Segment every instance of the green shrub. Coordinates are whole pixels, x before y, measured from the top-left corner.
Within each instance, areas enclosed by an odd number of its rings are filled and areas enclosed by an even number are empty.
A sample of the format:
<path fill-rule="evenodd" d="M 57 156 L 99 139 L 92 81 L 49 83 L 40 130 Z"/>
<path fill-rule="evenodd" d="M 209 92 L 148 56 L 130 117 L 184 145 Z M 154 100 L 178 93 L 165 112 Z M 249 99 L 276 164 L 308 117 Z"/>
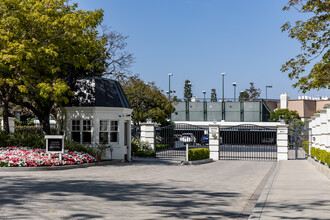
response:
<path fill-rule="evenodd" d="M 71 140 L 64 140 L 64 149 L 70 151 L 74 151 L 87 153 L 91 155 L 100 159 L 102 155 L 101 154 L 103 153 L 98 150 L 94 148 L 85 146 L 81 144 Z"/>
<path fill-rule="evenodd" d="M 316 148 L 315 151 L 315 156 L 319 161 L 320 155 L 321 150 L 318 148 Z"/>
<path fill-rule="evenodd" d="M 137 152 L 135 152 L 134 156 L 141 157 L 156 157 L 155 151 L 151 150 L 144 150 L 138 149 Z"/>
<path fill-rule="evenodd" d="M 315 157 L 315 147 L 311 147 L 311 157 Z"/>
<path fill-rule="evenodd" d="M 21 147 L 40 148 L 45 148 L 45 144 L 44 135 L 40 134 L 24 132 L 18 132 L 7 134 L 6 133 L 1 131 L 0 134 L 0 147 L 5 147 L 14 146 Z"/>
<path fill-rule="evenodd" d="M 303 141 L 302 143 L 302 147 L 308 155 L 309 153 L 309 141 Z"/>
<path fill-rule="evenodd" d="M 188 160 L 191 161 L 204 159 L 208 159 L 209 157 L 209 149 L 205 148 L 197 148 L 193 149 L 189 149 L 188 152 Z"/>
<path fill-rule="evenodd" d="M 327 150 L 322 150 L 318 148 L 312 147 L 311 150 L 311 156 L 316 158 L 318 160 L 325 164 L 330 165 L 330 152 L 325 151 Z"/>
<path fill-rule="evenodd" d="M 27 133 L 32 134 L 30 133 L 37 134 L 43 134 L 42 127 L 36 126 L 15 126 L 15 133 Z M 50 131 L 51 129 L 51 134 L 57 134 L 57 132 L 56 128 L 51 128 Z"/>

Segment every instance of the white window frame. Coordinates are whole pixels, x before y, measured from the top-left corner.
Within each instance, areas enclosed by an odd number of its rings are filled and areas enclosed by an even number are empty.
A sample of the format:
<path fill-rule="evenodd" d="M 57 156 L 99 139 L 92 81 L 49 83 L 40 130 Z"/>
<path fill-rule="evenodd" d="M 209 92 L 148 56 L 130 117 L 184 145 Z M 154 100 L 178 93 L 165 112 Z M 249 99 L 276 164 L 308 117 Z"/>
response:
<path fill-rule="evenodd" d="M 112 144 L 119 143 L 119 120 L 99 119 L 99 143 L 102 144 Z M 107 133 L 108 141 L 107 143 L 101 143 L 100 140 L 100 133 L 104 133 L 103 132 Z M 102 131 L 101 128 L 101 121 L 107 121 L 107 127 L 106 131 Z M 113 137 L 110 135 L 114 133 L 116 133 L 116 137 L 117 141 L 112 141 L 111 137 Z M 111 123 L 116 122 L 116 124 L 114 125 Z"/>
<path fill-rule="evenodd" d="M 70 130 L 71 134 L 71 140 L 73 140 L 72 132 L 79 132 L 80 139 L 79 143 L 85 145 L 92 144 L 93 140 L 92 132 L 93 130 L 93 121 L 90 119 L 71 119 L 71 126 Z M 90 133 L 91 137 L 91 141 L 89 142 L 83 142 L 83 137 L 84 133 Z M 79 128 L 76 124 L 75 126 L 75 130 L 74 131 L 73 128 L 73 121 L 79 121 Z M 85 125 L 84 122 L 85 122 L 88 121 L 91 123 L 89 125 Z M 86 128 L 86 126 L 89 126 L 89 130 L 85 130 Z M 76 130 L 77 127 L 80 130 Z"/>

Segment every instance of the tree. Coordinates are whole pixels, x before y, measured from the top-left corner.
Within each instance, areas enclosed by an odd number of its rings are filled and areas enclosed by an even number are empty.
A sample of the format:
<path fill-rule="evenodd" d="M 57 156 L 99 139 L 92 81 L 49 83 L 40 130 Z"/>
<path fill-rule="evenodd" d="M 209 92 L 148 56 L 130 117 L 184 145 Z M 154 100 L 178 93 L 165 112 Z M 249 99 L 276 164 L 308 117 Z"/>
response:
<path fill-rule="evenodd" d="M 301 13 L 309 15 L 309 18 L 305 20 L 298 20 L 293 26 L 289 21 L 282 26 L 282 32 L 288 32 L 290 38 L 298 40 L 301 45 L 301 49 L 302 53 L 298 54 L 296 57 L 291 59 L 284 64 L 281 69 L 282 72 L 288 72 L 288 75 L 291 80 L 297 80 L 297 82 L 293 84 L 293 87 L 297 87 L 304 93 L 313 89 L 330 88 L 330 51 L 329 46 L 330 32 L 329 28 L 330 24 L 330 4 L 328 0 L 289 0 L 288 4 L 282 10 L 287 11 L 293 8 Z M 308 73 L 304 73 L 309 66 L 312 68 Z"/>
<path fill-rule="evenodd" d="M 250 88 L 245 90 L 245 92 L 247 92 L 249 96 L 247 97 L 251 100 L 253 100 L 259 97 L 260 97 L 261 91 L 261 89 L 257 88 L 254 87 L 254 83 L 252 82 L 250 82 Z"/>
<path fill-rule="evenodd" d="M 51 110 L 55 105 L 59 106 L 68 102 L 68 97 L 73 94 L 70 90 L 77 78 L 91 76 L 102 76 L 107 69 L 111 70 L 111 74 L 118 72 L 120 68 L 125 69 L 132 60 L 127 54 L 115 59 L 115 47 L 118 52 L 126 46 L 119 34 L 106 34 L 100 35 L 97 29 L 103 18 L 103 10 L 88 11 L 78 10 L 76 4 L 70 5 L 68 0 L 32 0 L 26 1 L 0 0 L 0 84 L 8 86 L 13 91 L 3 90 L 1 96 L 30 109 L 39 119 L 45 133 L 50 134 L 49 114 Z"/>
<path fill-rule="evenodd" d="M 274 122 L 275 122 L 279 121 L 284 120 L 286 124 L 289 124 L 292 120 L 297 119 L 301 119 L 297 111 L 293 110 L 293 111 L 286 109 L 278 109 L 275 111 L 271 112 L 270 116 L 270 120 Z"/>
<path fill-rule="evenodd" d="M 274 122 L 284 120 L 285 123 L 289 125 L 289 133 L 290 133 L 294 130 L 304 125 L 304 123 L 301 119 L 297 111 L 293 110 L 293 111 L 286 109 L 278 109 L 275 111 L 271 112 L 270 116 L 270 120 Z"/>
<path fill-rule="evenodd" d="M 249 100 L 249 96 L 248 92 L 244 91 L 242 91 L 241 93 L 240 91 L 239 100 L 240 101 L 242 101 Z"/>
<path fill-rule="evenodd" d="M 154 82 L 145 83 L 136 75 L 127 78 L 122 84 L 123 89 L 128 100 L 133 110 L 132 115 L 132 120 L 134 124 L 138 124 L 147 120 L 145 119 L 151 118 L 155 122 L 164 125 L 168 124 L 167 118 L 168 119 L 171 113 L 175 110 L 171 103 L 167 98 L 157 87 Z"/>
<path fill-rule="evenodd" d="M 192 85 L 190 81 L 191 80 L 185 80 L 184 91 L 184 100 L 188 102 L 190 102 L 192 97 Z"/>
<path fill-rule="evenodd" d="M 214 89 L 211 89 L 211 102 L 217 102 L 217 98 L 216 89 L 212 88 Z"/>

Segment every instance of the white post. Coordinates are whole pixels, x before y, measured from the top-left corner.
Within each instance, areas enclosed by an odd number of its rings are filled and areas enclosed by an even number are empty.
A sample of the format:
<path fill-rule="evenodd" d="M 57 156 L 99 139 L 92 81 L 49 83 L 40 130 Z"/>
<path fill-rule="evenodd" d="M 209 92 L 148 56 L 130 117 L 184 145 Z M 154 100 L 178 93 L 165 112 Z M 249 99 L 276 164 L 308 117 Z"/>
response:
<path fill-rule="evenodd" d="M 278 161 L 283 160 L 288 160 L 288 125 L 284 124 L 282 124 L 277 126 L 277 159 Z"/>
<path fill-rule="evenodd" d="M 152 150 L 155 150 L 155 124 L 153 123 L 145 123 L 141 124 L 141 141 L 148 142 Z"/>
<path fill-rule="evenodd" d="M 189 154 L 188 156 L 189 152 L 189 146 L 187 142 L 186 147 L 186 161 L 189 161 L 189 156 L 188 158 Z"/>
<path fill-rule="evenodd" d="M 215 124 L 210 124 L 209 127 L 209 145 L 210 155 L 210 159 L 217 160 L 219 160 L 219 126 Z"/>

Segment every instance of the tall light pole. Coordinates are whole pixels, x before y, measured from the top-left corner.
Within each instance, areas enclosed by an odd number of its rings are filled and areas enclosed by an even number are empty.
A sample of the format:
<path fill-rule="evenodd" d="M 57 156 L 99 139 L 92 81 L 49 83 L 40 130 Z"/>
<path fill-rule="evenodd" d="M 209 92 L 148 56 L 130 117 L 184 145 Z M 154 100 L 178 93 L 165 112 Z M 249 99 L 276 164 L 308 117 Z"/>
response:
<path fill-rule="evenodd" d="M 203 105 L 203 109 L 204 121 L 207 121 L 207 106 L 206 99 L 205 94 L 206 96 L 206 91 L 203 91 L 204 97 Z"/>
<path fill-rule="evenodd" d="M 222 76 L 222 100 L 224 103 L 224 78 L 226 74 L 227 73 L 223 73 L 221 74 Z"/>
<path fill-rule="evenodd" d="M 225 120 L 225 107 L 224 96 L 225 98 L 224 93 L 224 78 L 226 74 L 227 73 L 223 73 L 221 74 L 222 76 L 222 120 Z"/>
<path fill-rule="evenodd" d="M 270 86 L 266 86 L 266 101 L 268 98 L 267 93 L 267 89 L 270 88 L 272 88 L 272 86 L 268 85 Z"/>
<path fill-rule="evenodd" d="M 173 76 L 173 74 L 171 73 L 168 74 L 169 78 L 169 85 L 168 96 L 169 102 L 171 99 L 171 88 L 170 87 L 171 83 L 170 82 L 171 76 Z"/>
<path fill-rule="evenodd" d="M 234 92 L 234 103 L 236 100 L 236 89 L 237 83 L 235 82 L 233 82 Z"/>

